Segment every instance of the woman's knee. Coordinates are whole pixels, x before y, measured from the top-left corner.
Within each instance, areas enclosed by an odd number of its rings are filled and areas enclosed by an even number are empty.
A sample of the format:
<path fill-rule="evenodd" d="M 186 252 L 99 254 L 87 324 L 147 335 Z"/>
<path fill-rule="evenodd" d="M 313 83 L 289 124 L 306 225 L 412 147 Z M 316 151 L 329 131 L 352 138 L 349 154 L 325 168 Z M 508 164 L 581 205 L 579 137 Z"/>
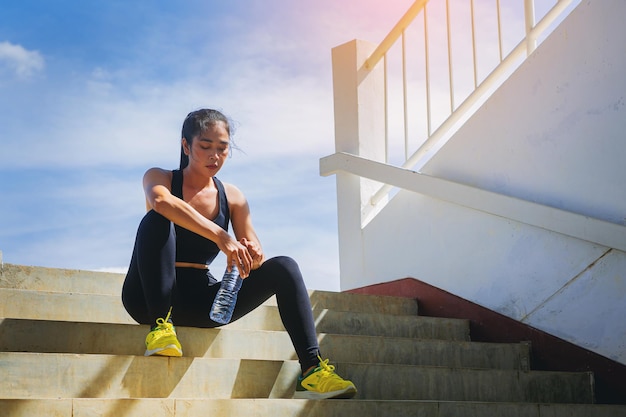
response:
<path fill-rule="evenodd" d="M 266 266 L 270 269 L 283 271 L 288 274 L 293 275 L 293 274 L 300 275 L 300 271 L 299 266 L 296 261 L 292 258 L 288 256 L 278 256 L 269 259 L 264 262 L 263 266 Z"/>
<path fill-rule="evenodd" d="M 277 289 L 286 285 L 290 286 L 294 285 L 299 286 L 303 280 L 299 267 L 296 261 L 290 257 L 286 256 L 276 256 L 278 257 L 271 258 L 265 261 L 261 268 L 262 275 L 265 275 L 265 279 L 271 279 L 275 284 L 275 288 Z"/>
<path fill-rule="evenodd" d="M 153 210 L 149 210 L 144 216 L 141 221 L 139 225 L 139 230 L 151 229 L 158 228 L 162 228 L 166 227 L 169 229 L 171 222 L 167 218 Z"/>
<path fill-rule="evenodd" d="M 173 223 L 167 218 L 153 210 L 149 210 L 143 217 L 139 225 L 137 233 L 137 239 L 141 239 L 143 241 L 156 241 L 160 242 L 164 240 L 175 238 L 175 231 Z"/>

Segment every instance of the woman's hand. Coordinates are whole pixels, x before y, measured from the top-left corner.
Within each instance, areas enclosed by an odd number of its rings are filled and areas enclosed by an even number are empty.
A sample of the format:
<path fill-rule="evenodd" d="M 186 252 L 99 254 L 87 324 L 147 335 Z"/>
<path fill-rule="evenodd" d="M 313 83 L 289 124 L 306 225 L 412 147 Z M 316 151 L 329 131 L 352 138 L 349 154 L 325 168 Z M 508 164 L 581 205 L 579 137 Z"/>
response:
<path fill-rule="evenodd" d="M 246 246 L 232 238 L 228 233 L 224 232 L 221 242 L 218 246 L 222 252 L 224 252 L 227 258 L 227 268 L 230 272 L 232 266 L 236 266 L 239 271 L 239 275 L 244 279 L 248 277 L 254 265 L 253 257 Z"/>
<path fill-rule="evenodd" d="M 252 258 L 252 264 L 251 269 L 253 270 L 257 269 L 261 266 L 264 261 L 264 255 L 262 249 L 259 244 L 253 241 L 248 240 L 245 238 L 241 238 L 238 242 L 247 248 L 248 252 Z"/>
<path fill-rule="evenodd" d="M 237 188 L 231 184 L 223 183 L 226 191 L 231 215 L 230 217 L 233 230 L 236 239 L 238 239 L 238 244 L 245 248 L 247 253 L 251 260 L 251 270 L 259 268 L 265 260 L 262 247 L 252 224 L 249 206 L 242 192 Z"/>

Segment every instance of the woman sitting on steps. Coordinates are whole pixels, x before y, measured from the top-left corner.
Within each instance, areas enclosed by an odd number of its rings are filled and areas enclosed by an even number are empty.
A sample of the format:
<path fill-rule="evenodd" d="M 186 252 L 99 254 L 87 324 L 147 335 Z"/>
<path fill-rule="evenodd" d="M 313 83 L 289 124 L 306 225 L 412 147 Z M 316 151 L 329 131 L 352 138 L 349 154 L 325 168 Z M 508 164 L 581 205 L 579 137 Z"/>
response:
<path fill-rule="evenodd" d="M 231 149 L 230 122 L 220 111 L 204 109 L 189 113 L 184 121 L 182 131 L 180 169 L 172 171 L 156 168 L 149 169 L 144 175 L 143 182 L 148 211 L 139 226 L 129 269 L 122 290 L 123 305 L 137 323 L 153 325 L 146 338 L 146 355 L 183 356 L 173 323 L 183 326 L 213 328 L 221 325 L 209 319 L 209 311 L 220 285 L 207 268 L 221 250 L 226 256 L 228 265 L 237 266 L 243 281 L 232 318 L 236 320 L 255 309 L 271 296 L 276 295 L 281 319 L 292 341 L 302 369 L 294 397 L 307 399 L 350 398 L 357 394 L 354 384 L 336 374 L 333 366 L 321 358 L 308 294 L 297 263 L 289 257 L 276 257 L 266 260 L 252 223 L 249 207 L 243 193 L 233 185 L 221 182 L 215 176 L 222 167 Z M 234 237 L 228 233 L 229 222 L 233 229 Z"/>

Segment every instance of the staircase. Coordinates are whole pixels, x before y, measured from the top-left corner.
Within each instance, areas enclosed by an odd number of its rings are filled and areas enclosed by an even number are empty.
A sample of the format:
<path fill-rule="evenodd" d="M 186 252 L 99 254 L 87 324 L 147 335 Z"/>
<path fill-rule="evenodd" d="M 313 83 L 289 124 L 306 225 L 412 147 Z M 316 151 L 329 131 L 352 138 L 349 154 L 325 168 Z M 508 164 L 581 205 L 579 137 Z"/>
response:
<path fill-rule="evenodd" d="M 0 279 L 0 417 L 157 416 L 363 416 L 426 416 L 430 417 L 491 416 L 557 417 L 564 416 L 626 416 L 626 406 L 594 404 L 593 374 L 537 371 L 529 370 L 530 345 L 525 343 L 501 344 L 471 342 L 468 320 L 420 317 L 414 299 L 316 291 L 310 292 L 322 353 L 336 365 L 339 374 L 354 381 L 359 391 L 354 400 L 291 400 L 299 368 L 290 340 L 283 328 L 273 298 L 249 315 L 221 329 L 177 328 L 185 356 L 181 358 L 143 357 L 143 342 L 148 328 L 134 324 L 123 308 L 119 297 L 123 276 L 116 274 L 3 264 Z"/>

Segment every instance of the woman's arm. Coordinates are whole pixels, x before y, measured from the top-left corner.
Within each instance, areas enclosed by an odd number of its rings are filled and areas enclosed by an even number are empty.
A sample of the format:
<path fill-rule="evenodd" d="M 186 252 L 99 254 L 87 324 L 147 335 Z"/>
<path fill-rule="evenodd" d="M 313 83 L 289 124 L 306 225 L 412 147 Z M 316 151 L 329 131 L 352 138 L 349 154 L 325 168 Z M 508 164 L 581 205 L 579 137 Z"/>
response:
<path fill-rule="evenodd" d="M 240 274 L 243 278 L 247 277 L 254 261 L 247 247 L 237 241 L 218 225 L 205 217 L 183 200 L 171 194 L 171 186 L 172 172 L 157 168 L 151 168 L 144 174 L 143 183 L 147 206 L 176 224 L 216 243 L 220 250 L 226 254 L 228 265 L 235 264 L 239 265 Z"/>
<path fill-rule="evenodd" d="M 252 269 L 257 269 L 266 260 L 258 237 L 254 229 L 252 222 L 249 206 L 245 197 L 241 191 L 233 185 L 229 184 L 224 184 L 229 204 L 232 224 L 236 239 L 247 248 L 253 260 Z"/>

